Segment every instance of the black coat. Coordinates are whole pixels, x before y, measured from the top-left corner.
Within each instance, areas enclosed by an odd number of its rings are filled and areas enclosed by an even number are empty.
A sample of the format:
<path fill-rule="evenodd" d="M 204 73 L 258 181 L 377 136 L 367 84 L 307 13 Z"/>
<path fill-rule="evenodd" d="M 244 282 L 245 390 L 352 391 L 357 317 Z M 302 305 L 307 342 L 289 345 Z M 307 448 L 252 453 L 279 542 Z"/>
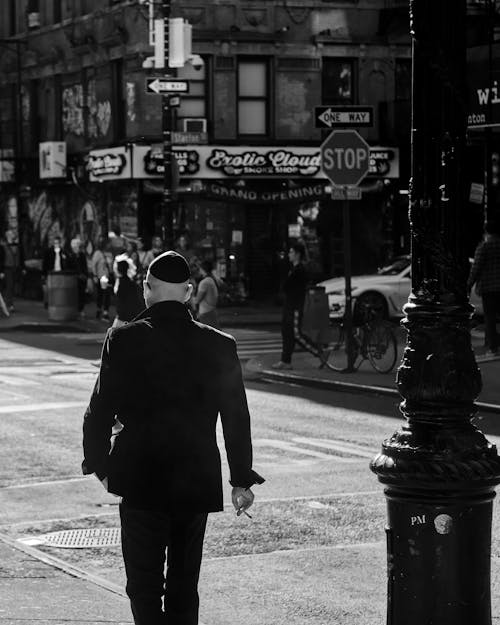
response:
<path fill-rule="evenodd" d="M 42 273 L 45 277 L 49 272 L 54 270 L 55 259 L 56 255 L 53 247 L 48 248 L 43 256 L 42 267 Z M 72 269 L 71 264 L 70 257 L 66 251 L 61 248 L 60 253 L 61 270 L 67 270 Z"/>
<path fill-rule="evenodd" d="M 285 308 L 292 309 L 302 310 L 304 306 L 307 286 L 307 273 L 303 264 L 299 263 L 298 265 L 292 266 L 283 284 L 283 290 L 285 297 Z"/>
<path fill-rule="evenodd" d="M 177 302 L 160 302 L 147 309 L 132 323 L 109 331 L 104 342 L 100 373 L 84 418 L 83 433 L 84 460 L 82 469 L 85 474 L 95 472 L 101 479 L 107 475 L 109 490 L 135 504 L 196 512 L 219 511 L 223 509 L 223 498 L 220 457 L 216 439 L 216 422 L 220 412 L 232 485 L 246 487 L 265 481 L 252 470 L 252 450 L 248 407 L 234 338 L 203 324 L 194 321 L 185 306 Z M 124 426 L 111 446 L 109 442 L 116 416 Z"/>
<path fill-rule="evenodd" d="M 129 322 L 135 318 L 145 307 L 144 300 L 138 285 L 127 276 L 125 277 L 120 277 L 116 297 L 116 311 L 118 319 Z"/>

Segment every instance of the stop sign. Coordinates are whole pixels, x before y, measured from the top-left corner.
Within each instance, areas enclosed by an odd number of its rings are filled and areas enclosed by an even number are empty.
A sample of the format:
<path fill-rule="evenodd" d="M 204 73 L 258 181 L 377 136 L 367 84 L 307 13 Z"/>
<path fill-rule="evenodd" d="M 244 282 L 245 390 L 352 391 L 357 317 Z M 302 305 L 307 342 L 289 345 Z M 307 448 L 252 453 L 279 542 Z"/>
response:
<path fill-rule="evenodd" d="M 324 174 L 335 186 L 357 186 L 368 173 L 369 165 L 369 144 L 354 130 L 334 130 L 321 145 L 321 167 Z"/>

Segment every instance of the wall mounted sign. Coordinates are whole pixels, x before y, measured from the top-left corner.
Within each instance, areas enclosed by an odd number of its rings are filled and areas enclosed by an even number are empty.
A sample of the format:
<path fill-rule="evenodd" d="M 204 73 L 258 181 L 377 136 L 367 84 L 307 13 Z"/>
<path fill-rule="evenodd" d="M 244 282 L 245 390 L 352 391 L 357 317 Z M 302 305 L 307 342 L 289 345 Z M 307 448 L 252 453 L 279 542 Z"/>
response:
<path fill-rule="evenodd" d="M 490 61 L 489 46 L 478 46 L 467 49 L 467 91 L 468 95 L 467 124 L 470 129 L 498 126 L 500 125 L 500 46 L 493 43 L 491 53 L 491 68 Z"/>
<path fill-rule="evenodd" d="M 66 178 L 66 142 L 43 142 L 39 144 L 39 175 L 41 179 L 52 178 Z"/>
<path fill-rule="evenodd" d="M 123 179 L 131 178 L 132 174 L 130 151 L 126 146 L 121 146 L 117 147 L 90 151 L 88 158 L 87 169 L 89 173 L 89 180 L 93 182 L 106 180 Z"/>
<path fill-rule="evenodd" d="M 260 146 L 174 145 L 172 151 L 179 169 L 179 175 L 183 178 L 230 180 L 280 178 L 308 181 L 312 179 L 326 180 L 320 168 L 320 148 L 296 146 L 288 147 Z M 137 179 L 163 178 L 164 173 L 163 150 L 162 143 L 151 145 L 133 145 L 131 150 L 132 154 L 132 178 Z M 399 178 L 399 149 L 390 147 L 370 147 L 369 170 L 368 177 Z M 90 153 L 104 153 L 126 148 L 114 148 L 109 150 L 97 150 Z M 300 193 L 293 188 L 279 193 Z M 297 201 L 306 201 L 298 197 Z"/>

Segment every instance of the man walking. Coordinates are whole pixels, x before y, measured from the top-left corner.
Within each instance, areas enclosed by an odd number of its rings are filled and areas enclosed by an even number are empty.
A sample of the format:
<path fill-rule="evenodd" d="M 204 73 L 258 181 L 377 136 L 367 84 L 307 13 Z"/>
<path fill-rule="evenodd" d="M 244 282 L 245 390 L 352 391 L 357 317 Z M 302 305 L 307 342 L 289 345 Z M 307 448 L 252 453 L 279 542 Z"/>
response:
<path fill-rule="evenodd" d="M 127 325 L 108 331 L 103 347 L 100 373 L 83 423 L 84 473 L 95 473 L 109 492 L 121 496 L 122 549 L 127 577 L 127 591 L 136 625 L 196 625 L 198 621 L 198 581 L 207 513 L 224 510 L 220 458 L 216 440 L 216 422 L 220 412 L 232 487 L 232 502 L 239 516 L 252 505 L 254 496 L 249 487 L 264 481 L 252 468 L 252 451 L 249 413 L 234 338 L 193 320 L 185 304 L 191 296 L 190 271 L 186 259 L 170 250 L 158 256 L 149 267 L 143 287 L 147 309 Z M 113 427 L 122 429 L 110 443 Z M 166 579 L 164 571 L 166 549 L 168 553 Z"/>
<path fill-rule="evenodd" d="M 0 235 L 0 286 L 4 291 L 6 308 L 9 313 L 14 311 L 14 296 L 16 275 L 18 264 L 18 245 L 13 242 L 13 238 L 12 231 L 7 231 L 6 235 Z"/>
<path fill-rule="evenodd" d="M 295 316 L 298 315 L 298 319 L 299 327 L 301 324 L 306 292 L 307 282 L 307 274 L 303 263 L 303 259 L 305 254 L 305 247 L 300 243 L 295 243 L 290 247 L 288 255 L 291 266 L 290 270 L 284 282 L 283 288 L 285 299 L 283 307 L 281 326 L 282 340 L 282 352 L 280 361 L 271 366 L 275 369 L 292 369 L 292 356 L 295 345 Z"/>
<path fill-rule="evenodd" d="M 487 353 L 493 355 L 497 354 L 499 343 L 498 335 L 496 327 L 497 317 L 500 313 L 500 228 L 497 222 L 486 224 L 484 240 L 476 248 L 474 259 L 468 282 L 468 292 L 476 283 L 476 293 L 482 297 L 485 328 L 485 336 L 488 349 Z"/>

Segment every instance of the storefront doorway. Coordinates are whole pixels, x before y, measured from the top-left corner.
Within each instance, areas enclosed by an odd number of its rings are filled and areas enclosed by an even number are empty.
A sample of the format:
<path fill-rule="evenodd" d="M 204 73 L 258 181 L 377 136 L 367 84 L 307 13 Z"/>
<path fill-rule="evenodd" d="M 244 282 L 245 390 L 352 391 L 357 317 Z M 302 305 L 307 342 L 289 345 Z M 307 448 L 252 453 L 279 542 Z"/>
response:
<path fill-rule="evenodd" d="M 282 284 L 288 265 L 287 253 L 288 237 L 288 228 L 287 213 L 284 206 L 259 204 L 247 205 L 246 217 L 247 233 L 247 268 L 250 296 L 254 299 L 261 299 L 278 300 Z"/>

